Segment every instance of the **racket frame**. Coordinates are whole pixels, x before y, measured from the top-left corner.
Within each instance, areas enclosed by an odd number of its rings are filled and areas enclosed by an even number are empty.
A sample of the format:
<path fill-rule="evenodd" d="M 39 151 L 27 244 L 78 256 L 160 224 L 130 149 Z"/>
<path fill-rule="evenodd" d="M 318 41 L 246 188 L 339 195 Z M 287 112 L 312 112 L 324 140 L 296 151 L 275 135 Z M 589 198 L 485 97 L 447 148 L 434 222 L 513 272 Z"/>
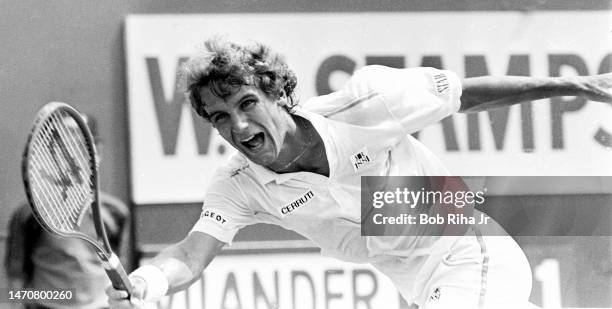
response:
<path fill-rule="evenodd" d="M 31 131 L 28 137 L 22 159 L 22 174 L 26 195 L 33 213 L 36 219 L 47 232 L 63 237 L 72 237 L 81 239 L 93 246 L 115 288 L 124 290 L 131 294 L 132 287 L 128 278 L 117 256 L 114 254 L 110 245 L 100 211 L 98 170 L 99 166 L 98 158 L 94 138 L 90 130 L 82 116 L 78 111 L 68 104 L 60 102 L 50 102 L 43 107 L 38 113 L 36 117 Z M 61 231 L 48 224 L 36 205 L 34 197 L 31 191 L 29 168 L 29 154 L 33 152 L 33 138 L 38 135 L 43 128 L 43 123 L 50 117 L 59 112 L 65 112 L 74 120 L 82 132 L 85 139 L 85 145 L 90 155 L 89 163 L 92 169 L 89 181 L 93 194 L 93 200 L 91 205 L 85 205 L 79 215 L 82 217 L 89 207 L 93 213 L 93 221 L 97 237 L 96 239 L 82 232 L 76 232 Z"/>

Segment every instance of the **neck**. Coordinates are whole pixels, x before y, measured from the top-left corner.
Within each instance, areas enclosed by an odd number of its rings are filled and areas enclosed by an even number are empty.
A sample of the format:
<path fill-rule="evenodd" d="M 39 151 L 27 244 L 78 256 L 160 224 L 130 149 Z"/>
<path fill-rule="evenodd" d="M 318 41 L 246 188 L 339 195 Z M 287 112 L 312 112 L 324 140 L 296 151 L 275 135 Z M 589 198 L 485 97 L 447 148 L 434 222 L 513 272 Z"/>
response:
<path fill-rule="evenodd" d="M 319 137 L 317 132 L 309 121 L 298 116 L 292 115 L 296 124 L 296 128 L 295 133 L 287 137 L 286 143 L 288 146 L 286 148 L 286 155 L 280 155 L 278 160 L 272 165 L 268 167 L 278 173 L 285 173 L 317 170 L 313 163 L 314 163 L 314 157 L 318 151 L 318 146 Z"/>

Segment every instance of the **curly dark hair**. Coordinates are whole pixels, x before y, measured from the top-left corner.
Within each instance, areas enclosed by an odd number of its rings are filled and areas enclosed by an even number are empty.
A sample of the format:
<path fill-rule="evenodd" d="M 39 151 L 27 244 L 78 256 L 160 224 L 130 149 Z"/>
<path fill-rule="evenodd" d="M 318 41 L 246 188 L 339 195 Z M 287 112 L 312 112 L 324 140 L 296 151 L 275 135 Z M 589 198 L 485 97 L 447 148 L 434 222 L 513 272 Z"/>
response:
<path fill-rule="evenodd" d="M 240 45 L 226 40 L 220 37 L 215 37 L 205 42 L 203 50 L 191 57 L 182 67 L 179 78 L 183 89 L 192 106 L 199 115 L 206 119 L 210 120 L 204 108 L 205 104 L 202 100 L 199 93 L 201 87 L 208 86 L 215 95 L 224 98 L 239 90 L 241 86 L 246 85 L 256 86 L 273 99 L 278 99 L 283 93 L 287 96 L 288 102 L 287 110 L 291 113 L 297 104 L 294 91 L 297 84 L 297 79 L 293 71 L 291 71 L 283 58 L 268 47 L 262 44 L 256 43 L 252 45 Z"/>

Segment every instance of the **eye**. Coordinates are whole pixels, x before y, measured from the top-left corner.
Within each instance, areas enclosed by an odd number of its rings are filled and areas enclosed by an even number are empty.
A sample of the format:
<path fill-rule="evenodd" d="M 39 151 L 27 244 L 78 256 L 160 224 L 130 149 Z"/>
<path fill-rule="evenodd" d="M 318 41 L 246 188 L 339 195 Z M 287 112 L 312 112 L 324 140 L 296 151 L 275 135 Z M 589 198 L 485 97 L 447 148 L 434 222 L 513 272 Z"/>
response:
<path fill-rule="evenodd" d="M 257 102 L 255 99 L 247 99 L 241 103 L 241 108 L 243 109 L 247 109 L 254 106 Z"/>
<path fill-rule="evenodd" d="M 218 112 L 211 115 L 210 118 L 211 122 L 216 125 L 218 124 L 222 124 L 228 117 L 228 115 L 227 114 Z"/>

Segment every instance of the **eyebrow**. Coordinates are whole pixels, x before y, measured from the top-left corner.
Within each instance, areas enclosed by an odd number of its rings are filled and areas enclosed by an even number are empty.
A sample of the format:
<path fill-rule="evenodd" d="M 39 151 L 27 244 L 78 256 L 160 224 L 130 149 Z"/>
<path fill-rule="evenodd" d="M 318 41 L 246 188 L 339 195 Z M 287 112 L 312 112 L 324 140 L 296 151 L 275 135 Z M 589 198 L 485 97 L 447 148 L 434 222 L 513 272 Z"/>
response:
<path fill-rule="evenodd" d="M 237 100 L 238 104 L 241 103 L 247 99 L 253 98 L 257 98 L 257 96 L 253 93 L 249 93 L 251 92 L 247 93 L 239 99 Z"/>
<path fill-rule="evenodd" d="M 236 104 L 240 104 L 246 100 L 252 98 L 257 99 L 256 93 L 248 92 L 238 99 Z M 224 111 L 211 111 L 213 112 L 209 113 L 209 115 L 211 118 L 213 114 L 222 112 Z M 227 105 L 227 99 L 223 99 L 223 100 Z M 204 104 L 206 107 L 206 103 L 203 101 L 205 100 L 201 100 Z M 208 106 L 210 106 L 209 104 Z"/>

